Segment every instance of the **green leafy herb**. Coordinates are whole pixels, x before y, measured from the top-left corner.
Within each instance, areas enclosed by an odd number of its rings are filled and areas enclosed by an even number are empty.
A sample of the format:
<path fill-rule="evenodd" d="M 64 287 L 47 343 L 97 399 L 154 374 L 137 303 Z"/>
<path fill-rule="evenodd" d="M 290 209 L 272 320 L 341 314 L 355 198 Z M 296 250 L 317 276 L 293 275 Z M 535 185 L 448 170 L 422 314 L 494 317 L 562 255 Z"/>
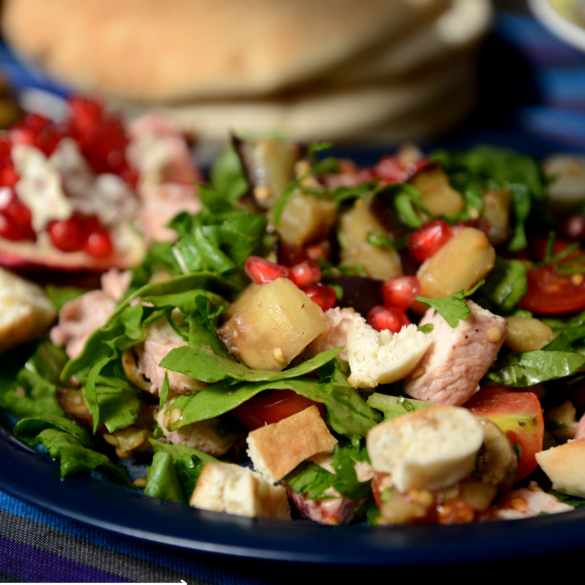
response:
<path fill-rule="evenodd" d="M 519 301 L 523 298 L 527 290 L 527 273 L 528 269 L 526 264 L 519 260 L 508 260 L 497 257 L 496 264 L 494 270 L 487 276 L 485 286 L 482 290 L 482 295 L 488 297 L 493 303 L 499 307 L 500 311 L 506 314 L 511 312 Z"/>
<path fill-rule="evenodd" d="M 465 293 L 463 290 L 457 292 L 450 296 L 434 299 L 417 296 L 416 300 L 433 308 L 439 313 L 452 328 L 456 328 L 459 324 L 459 320 L 464 320 L 472 313 L 464 298 L 470 296 L 486 282 L 482 280 Z"/>
<path fill-rule="evenodd" d="M 393 493 L 393 491 L 391 488 L 387 487 L 382 493 L 380 497 L 380 500 L 384 503 L 386 503 L 391 497 Z"/>
<path fill-rule="evenodd" d="M 182 413 L 180 420 L 169 426 L 170 430 L 175 430 L 187 424 L 214 418 L 232 410 L 264 390 L 291 390 L 315 401 L 323 403 L 327 410 L 327 421 L 335 432 L 347 435 L 365 436 L 368 430 L 380 420 L 379 415 L 366 404 L 357 391 L 348 384 L 346 376 L 336 367 L 330 380 L 326 382 L 311 378 L 302 377 L 269 381 L 234 383 L 230 380 L 224 380 L 212 385 L 197 393 L 181 395 L 173 403 L 173 408 L 181 409 Z"/>
<path fill-rule="evenodd" d="M 511 353 L 497 360 L 490 369 L 487 375 L 490 381 L 496 384 L 512 387 L 526 387 L 547 381 L 570 376 L 579 371 L 585 364 L 585 356 L 571 351 L 551 351 L 544 349 L 517 353 Z"/>
<path fill-rule="evenodd" d="M 393 194 L 395 210 L 401 222 L 410 228 L 415 229 L 423 225 L 423 221 L 415 209 L 416 207 L 427 216 L 432 218 L 432 215 L 426 206 L 422 201 L 422 193 L 412 185 L 405 183 L 389 184 L 384 190 Z"/>
<path fill-rule="evenodd" d="M 464 152 L 437 151 L 430 156 L 442 165 L 449 176 L 453 187 L 463 193 L 469 188 L 490 189 L 494 190 L 509 189 L 513 199 L 514 221 L 513 233 L 507 247 L 512 250 L 519 250 L 526 246 L 525 224 L 531 213 L 534 203 L 539 205 L 546 199 L 546 182 L 539 164 L 533 159 L 511 150 L 482 145 Z"/>
<path fill-rule="evenodd" d="M 553 489 L 551 489 L 547 492 L 555 497 L 561 502 L 577 508 L 585 506 L 585 499 L 580 498 L 573 496 L 561 493 Z"/>
<path fill-rule="evenodd" d="M 432 332 L 434 329 L 434 325 L 431 323 L 429 323 L 418 327 L 418 331 L 419 331 L 426 334 Z"/>
<path fill-rule="evenodd" d="M 55 306 L 58 311 L 67 303 L 79 297 L 87 292 L 87 290 L 82 288 L 67 286 L 57 286 L 49 284 L 45 287 L 45 291 L 48 297 Z"/>
<path fill-rule="evenodd" d="M 394 245 L 393 241 L 375 231 L 369 231 L 366 238 L 367 243 L 373 246 L 378 247 L 390 248 L 394 248 Z"/>
<path fill-rule="evenodd" d="M 434 403 L 412 399 L 407 399 L 403 396 L 398 397 L 381 394 L 375 392 L 368 398 L 367 403 L 371 407 L 384 412 L 384 419 L 387 420 L 413 412 L 419 411 L 434 406 Z"/>
<path fill-rule="evenodd" d="M 149 496 L 182 504 L 187 504 L 188 502 L 173 461 L 172 456 L 168 453 L 160 451 L 154 455 L 151 467 L 149 469 L 148 478 L 144 493 Z"/>
<path fill-rule="evenodd" d="M 38 435 L 43 431 L 47 429 L 52 429 L 69 433 L 78 440 L 83 447 L 93 448 L 93 440 L 86 430 L 81 427 L 70 419 L 60 416 L 41 416 L 22 419 L 16 425 L 13 431 L 14 436 L 30 446 L 34 446 L 39 444 Z"/>
<path fill-rule="evenodd" d="M 517 441 L 515 444 L 514 442 L 513 448 L 518 458 L 518 460 L 520 460 L 522 455 L 522 450 L 521 446 Z"/>
<path fill-rule="evenodd" d="M 230 200 L 234 200 L 238 199 L 245 194 L 249 187 L 241 162 L 234 146 L 230 144 L 226 147 L 215 161 L 210 170 L 210 181 L 213 188 L 223 197 Z"/>
<path fill-rule="evenodd" d="M 335 472 L 334 474 L 313 463 L 305 462 L 286 476 L 285 480 L 297 493 L 306 495 L 309 500 L 328 499 L 334 496 L 323 493 L 330 488 L 334 488 L 341 496 L 353 500 L 358 500 L 368 496 L 371 491 L 371 481 L 359 482 L 354 468 L 355 462 L 352 456 L 352 450 L 337 446 L 333 455 L 332 466 Z"/>
<path fill-rule="evenodd" d="M 171 459 L 176 460 L 186 456 L 192 458 L 197 458 L 201 463 L 214 462 L 218 462 L 219 460 L 204 452 L 194 448 L 182 445 L 176 445 L 151 439 L 150 441 L 155 453 L 162 452 L 168 453 L 173 458 Z"/>

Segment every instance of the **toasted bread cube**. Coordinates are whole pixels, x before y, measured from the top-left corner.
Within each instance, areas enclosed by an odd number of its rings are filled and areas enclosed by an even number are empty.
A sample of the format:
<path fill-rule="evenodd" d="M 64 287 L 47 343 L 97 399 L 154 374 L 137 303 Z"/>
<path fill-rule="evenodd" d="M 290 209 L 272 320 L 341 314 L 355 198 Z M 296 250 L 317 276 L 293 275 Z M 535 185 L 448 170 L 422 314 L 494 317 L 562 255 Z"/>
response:
<path fill-rule="evenodd" d="M 289 279 L 280 278 L 248 291 L 247 295 L 234 311 L 217 333 L 232 355 L 249 368 L 274 371 L 280 371 L 302 352 L 307 345 L 328 328 L 328 322 L 319 306 L 294 284 Z"/>
<path fill-rule="evenodd" d="M 303 461 L 316 454 L 333 450 L 338 441 L 332 436 L 320 415 L 318 408 L 314 405 L 277 423 L 264 426 L 249 433 L 247 441 L 249 447 L 247 452 L 252 460 L 255 469 L 271 482 L 279 481 Z"/>
<path fill-rule="evenodd" d="M 540 466 L 552 482 L 554 491 L 570 495 L 585 498 L 585 439 L 578 439 L 550 449 L 536 453 L 536 458 Z"/>
<path fill-rule="evenodd" d="M 209 462 L 205 464 L 190 499 L 190 505 L 197 508 L 249 517 L 258 517 L 291 520 L 290 509 L 285 490 L 282 486 L 275 486 L 264 479 L 257 473 L 251 470 L 234 464 Z"/>
<path fill-rule="evenodd" d="M 42 334 L 49 326 L 55 318 L 56 314 L 55 308 L 41 287 L 18 276 L 0 267 L 0 352 Z"/>
<path fill-rule="evenodd" d="M 476 417 L 464 408 L 449 406 L 437 406 L 382 422 L 371 429 L 367 437 L 367 448 L 374 470 L 391 473 L 393 485 L 401 492 L 406 492 L 411 489 L 440 489 L 463 479 L 473 472 L 477 455 L 484 439 L 484 433 L 481 425 Z"/>
<path fill-rule="evenodd" d="M 432 343 L 432 338 L 428 335 L 419 331 L 415 324 L 404 327 L 397 333 L 393 334 L 388 330 L 377 332 L 360 316 L 355 316 L 349 327 L 347 337 L 347 351 L 351 373 L 348 381 L 355 388 L 374 388 L 380 384 L 389 384 L 403 379 L 414 371 L 417 365 Z"/>

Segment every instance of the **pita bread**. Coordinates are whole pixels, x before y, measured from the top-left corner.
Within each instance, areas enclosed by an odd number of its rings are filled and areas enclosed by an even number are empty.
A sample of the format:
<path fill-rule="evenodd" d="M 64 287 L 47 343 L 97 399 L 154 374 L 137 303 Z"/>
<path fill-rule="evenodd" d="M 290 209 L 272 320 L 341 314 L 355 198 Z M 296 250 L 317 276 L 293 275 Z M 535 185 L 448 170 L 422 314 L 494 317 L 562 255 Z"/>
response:
<path fill-rule="evenodd" d="M 22 56 L 39 64 L 51 74 L 82 90 L 103 92 L 109 95 L 140 101 L 167 101 L 196 98 L 263 95 L 316 77 L 359 52 L 364 52 L 399 33 L 430 10 L 449 6 L 450 0 L 294 0 L 248 0 L 241 2 L 225 0 L 123 0 L 6 0 L 3 4 L 3 27 L 5 38 Z"/>
<path fill-rule="evenodd" d="M 406 128 L 415 122 L 420 111 L 433 111 L 431 123 L 436 129 L 438 120 L 444 118 L 447 112 L 433 107 L 447 94 L 452 99 L 455 92 L 473 96 L 473 69 L 470 63 L 464 62 L 444 67 L 430 75 L 422 76 L 396 83 L 380 82 L 356 85 L 332 85 L 308 87 L 285 98 L 237 101 L 203 101 L 174 106 L 150 106 L 171 120 L 185 132 L 197 135 L 200 140 L 224 142 L 230 130 L 243 135 L 256 135 L 279 132 L 298 140 L 346 140 L 365 135 L 382 127 L 388 128 L 395 124 Z M 115 102 L 115 106 L 131 119 L 143 113 L 145 107 L 135 104 Z M 415 124 L 421 129 L 411 138 L 416 139 L 425 134 L 421 124 Z M 448 104 L 444 107 L 451 113 L 451 109 Z"/>
<path fill-rule="evenodd" d="M 346 82 L 350 81 L 357 82 L 394 78 L 432 67 L 438 66 L 458 58 L 474 50 L 487 32 L 492 19 L 492 6 L 487 0 L 453 0 L 451 7 L 437 16 L 432 14 L 430 19 L 421 18 L 414 29 L 410 28 L 400 34 L 387 39 L 383 45 L 372 48 L 364 54 L 359 54 L 327 75 L 328 79 Z"/>

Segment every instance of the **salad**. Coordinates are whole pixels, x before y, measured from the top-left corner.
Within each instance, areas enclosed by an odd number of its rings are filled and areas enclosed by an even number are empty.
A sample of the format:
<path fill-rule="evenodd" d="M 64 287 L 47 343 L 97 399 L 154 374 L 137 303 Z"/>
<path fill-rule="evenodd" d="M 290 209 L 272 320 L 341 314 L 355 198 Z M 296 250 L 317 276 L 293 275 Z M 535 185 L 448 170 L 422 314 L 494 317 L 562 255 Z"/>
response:
<path fill-rule="evenodd" d="M 300 515 L 323 524 L 340 524 L 366 519 L 372 525 L 471 523 L 562 512 L 581 505 L 585 494 L 585 423 L 579 419 L 585 407 L 585 313 L 585 255 L 579 245 L 585 238 L 585 215 L 581 192 L 585 162 L 565 154 L 540 163 L 517 152 L 482 145 L 463 152 L 437 151 L 426 155 L 411 144 L 367 167 L 327 155 L 329 144 L 304 145 L 268 138 L 233 138 L 197 188 L 197 210 L 178 212 L 166 226 L 175 236 L 167 240 L 152 239 L 140 265 L 122 273 L 114 267 L 102 275 L 102 288 L 90 291 L 52 286 L 47 299 L 41 289 L 4 270 L 5 286 L 29 291 L 32 314 L 50 300 L 59 311 L 56 321 L 47 308 L 44 321 L 24 343 L 3 353 L 0 407 L 12 418 L 14 436 L 60 461 L 61 477 L 101 469 L 113 479 L 151 496 L 204 509 L 248 516 L 288 519 Z M 149 461 L 146 477 L 130 478 L 122 461 Z"/>

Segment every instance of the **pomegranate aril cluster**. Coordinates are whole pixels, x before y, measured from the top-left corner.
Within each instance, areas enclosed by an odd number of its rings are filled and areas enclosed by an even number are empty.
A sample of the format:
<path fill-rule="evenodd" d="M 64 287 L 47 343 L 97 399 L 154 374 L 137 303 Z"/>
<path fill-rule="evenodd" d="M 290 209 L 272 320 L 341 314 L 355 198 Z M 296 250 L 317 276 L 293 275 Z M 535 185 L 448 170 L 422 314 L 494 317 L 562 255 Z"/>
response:
<path fill-rule="evenodd" d="M 281 264 L 277 264 L 258 256 L 249 256 L 245 263 L 244 269 L 254 284 L 260 285 L 269 283 L 279 278 L 286 278 L 290 280 L 306 293 L 312 301 L 319 305 L 324 312 L 334 307 L 337 299 L 336 293 L 333 288 L 320 284 L 321 270 L 317 264 L 309 260 L 304 260 L 290 268 Z"/>
<path fill-rule="evenodd" d="M 105 112 L 103 105 L 100 101 L 77 96 L 69 98 L 70 116 L 63 122 L 54 122 L 38 114 L 30 113 L 10 129 L 7 136 L 0 138 L 0 189 L 9 189 L 11 193 L 0 194 L 0 237 L 13 241 L 36 240 L 36 234 L 31 226 L 32 219 L 30 210 L 18 197 L 14 189 L 20 178 L 14 168 L 11 153 L 13 144 L 26 144 L 41 150 L 46 157 L 51 156 L 61 139 L 68 138 L 76 140 L 82 153 L 95 173 L 114 173 L 135 188 L 139 177 L 129 165 L 124 154 L 129 141 L 120 119 Z M 69 219 L 49 222 L 47 230 L 54 246 L 65 253 L 83 251 L 94 257 L 100 258 L 110 255 L 113 250 L 113 243 L 107 230 L 101 225 L 96 217 L 86 217 L 75 212 Z"/>

